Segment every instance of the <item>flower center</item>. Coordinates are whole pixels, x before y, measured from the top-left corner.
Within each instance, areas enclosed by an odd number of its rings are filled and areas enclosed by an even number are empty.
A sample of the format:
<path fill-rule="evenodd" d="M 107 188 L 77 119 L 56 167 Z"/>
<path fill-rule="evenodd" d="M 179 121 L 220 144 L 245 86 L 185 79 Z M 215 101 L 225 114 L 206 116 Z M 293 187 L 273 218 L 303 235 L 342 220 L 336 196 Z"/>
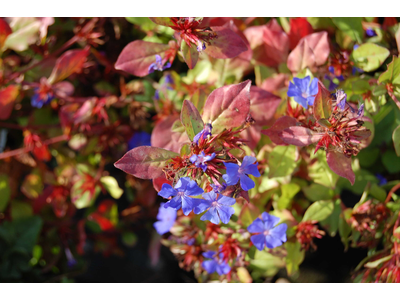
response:
<path fill-rule="evenodd" d="M 269 230 L 266 230 L 262 233 L 266 236 L 269 235 Z"/>
<path fill-rule="evenodd" d="M 177 195 L 180 197 L 183 197 L 185 194 L 185 192 L 183 191 L 180 192 L 179 191 Z"/>
<path fill-rule="evenodd" d="M 301 94 L 303 98 L 307 98 L 308 96 L 309 95 L 305 92 L 304 92 Z"/>

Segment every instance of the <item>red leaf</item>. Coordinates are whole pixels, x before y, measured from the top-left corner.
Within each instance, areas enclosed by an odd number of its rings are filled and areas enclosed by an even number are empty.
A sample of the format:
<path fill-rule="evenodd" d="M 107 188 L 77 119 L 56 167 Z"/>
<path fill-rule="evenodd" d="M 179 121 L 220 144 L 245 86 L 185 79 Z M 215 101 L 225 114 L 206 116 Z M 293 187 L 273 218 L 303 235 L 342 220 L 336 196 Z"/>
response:
<path fill-rule="evenodd" d="M 288 84 L 289 80 L 289 75 L 287 74 L 279 73 L 281 74 L 276 74 L 271 77 L 266 78 L 261 84 L 261 88 L 267 91 L 272 93 L 284 88 L 289 85 Z"/>
<path fill-rule="evenodd" d="M 250 27 L 245 30 L 244 33 L 251 46 L 253 50 L 253 56 L 256 61 L 261 63 L 267 66 L 273 67 L 277 67 L 281 63 L 286 62 L 288 56 L 289 50 L 289 39 L 287 35 L 281 28 L 275 19 L 274 19 L 266 25 Z"/>
<path fill-rule="evenodd" d="M 181 49 L 182 55 L 186 63 L 190 69 L 193 69 L 197 63 L 199 56 L 199 54 L 196 47 L 193 45 L 192 45 L 189 47 L 186 42 L 182 40 L 181 45 Z"/>
<path fill-rule="evenodd" d="M 120 169 L 125 172 L 139 178 L 146 179 L 153 179 L 159 177 L 163 175 L 162 169 L 171 158 L 178 156 L 178 154 L 164 149 L 148 146 L 140 146 L 129 151 L 119 160 L 114 164 L 115 167 Z"/>
<path fill-rule="evenodd" d="M 52 73 L 48 79 L 49 83 L 53 84 L 66 78 L 72 74 L 81 72 L 83 66 L 89 53 L 90 48 L 88 47 L 82 50 L 71 50 L 67 51 L 63 54 L 57 59 L 55 67 L 53 69 Z"/>
<path fill-rule="evenodd" d="M 321 119 L 328 119 L 330 116 L 332 112 L 332 100 L 330 92 L 327 90 L 321 82 L 318 82 L 318 92 L 315 98 L 313 106 L 313 110 L 314 116 L 317 121 Z"/>
<path fill-rule="evenodd" d="M 290 32 L 288 33 L 290 44 L 290 49 L 293 49 L 297 45 L 301 38 L 302 38 L 314 32 L 312 27 L 310 23 L 308 22 L 306 18 L 299 17 L 301 18 L 291 18 L 290 21 Z"/>
<path fill-rule="evenodd" d="M 53 90 L 55 94 L 59 97 L 63 98 L 64 97 L 71 96 L 74 92 L 74 85 L 67 81 L 61 81 L 63 82 L 59 82 L 53 85 Z"/>
<path fill-rule="evenodd" d="M 248 128 L 240 133 L 240 137 L 246 141 L 244 143 L 250 147 L 250 149 L 255 149 L 255 148 L 260 140 L 261 138 L 261 130 L 262 126 L 257 126 L 257 124 Z"/>
<path fill-rule="evenodd" d="M 18 97 L 19 90 L 18 86 L 14 85 L 9 85 L 9 86 L 0 90 L 0 119 L 3 120 L 8 119 L 8 118 L 11 114 L 17 95 Z"/>
<path fill-rule="evenodd" d="M 205 122 L 212 121 L 213 133 L 218 133 L 227 128 L 232 128 L 240 126 L 244 124 L 250 110 L 250 91 L 251 81 L 247 79 L 247 81 L 237 84 L 225 86 L 214 90 L 209 96 L 206 101 L 203 112 L 203 119 Z"/>
<path fill-rule="evenodd" d="M 327 155 L 326 156 L 328 165 L 331 169 L 334 172 L 338 175 L 345 178 L 349 180 L 352 185 L 354 184 L 355 180 L 355 175 L 352 169 L 351 165 L 352 159 L 347 157 L 342 153 L 338 152 L 329 150 L 331 151 L 327 151 Z"/>
<path fill-rule="evenodd" d="M 174 123 L 179 120 L 179 115 L 173 115 L 169 116 L 160 122 L 154 127 L 151 137 L 151 145 L 155 147 L 163 148 L 175 152 L 179 152 L 182 145 L 186 143 L 191 143 L 187 135 L 184 131 L 184 127 L 182 132 L 174 132 L 171 130 Z"/>
<path fill-rule="evenodd" d="M 282 131 L 279 135 L 280 138 L 286 143 L 298 146 L 306 146 L 315 143 L 319 141 L 323 135 L 322 133 L 317 133 L 307 128 L 299 126 L 292 126 Z"/>
<path fill-rule="evenodd" d="M 226 27 L 212 27 L 211 29 L 216 33 L 218 37 L 212 41 L 211 45 L 208 45 L 205 51 L 206 53 L 215 58 L 226 59 L 235 57 L 239 55 L 239 54 L 248 50 L 248 48 L 246 44 L 241 37 L 237 34 L 231 29 Z"/>
<path fill-rule="evenodd" d="M 6 21 L 4 21 L 1 17 L 0 20 L 0 50 L 2 49 L 7 38 L 12 32 L 12 30 Z"/>
<path fill-rule="evenodd" d="M 283 141 L 282 140 L 279 136 L 280 133 L 285 129 L 296 125 L 297 121 L 296 119 L 288 116 L 282 116 L 276 121 L 272 127 L 266 130 L 263 130 L 260 132 L 268 136 L 271 140 L 273 142 L 278 145 L 289 145 Z"/>
<path fill-rule="evenodd" d="M 313 69 L 317 66 L 323 65 L 326 61 L 330 53 L 329 43 L 328 38 L 328 32 L 317 32 L 319 33 L 314 33 L 302 38 L 294 50 L 290 53 L 287 61 L 287 65 L 289 69 L 293 72 L 298 72 L 307 67 Z"/>
<path fill-rule="evenodd" d="M 164 175 L 161 177 L 160 177 L 153 179 L 153 185 L 154 189 L 158 192 L 161 190 L 163 184 L 166 183 L 172 186 L 172 182 L 166 179 Z"/>
<path fill-rule="evenodd" d="M 281 101 L 281 98 L 256 86 L 251 86 L 250 91 L 250 112 L 251 116 L 255 119 L 257 125 L 263 126 L 272 124 L 274 116 L 275 112 Z"/>
<path fill-rule="evenodd" d="M 155 62 L 155 55 L 157 54 L 161 56 L 163 65 L 166 61 L 165 52 L 169 50 L 169 45 L 162 44 L 149 42 L 140 40 L 135 41 L 130 43 L 123 49 L 118 58 L 115 64 L 115 69 L 122 70 L 133 75 L 141 77 L 145 76 L 149 74 L 148 70 L 150 65 Z"/>
<path fill-rule="evenodd" d="M 88 220 L 90 220 L 96 222 L 100 227 L 102 231 L 104 231 L 112 229 L 114 226 L 109 219 L 96 212 L 94 212 L 88 216 Z"/>

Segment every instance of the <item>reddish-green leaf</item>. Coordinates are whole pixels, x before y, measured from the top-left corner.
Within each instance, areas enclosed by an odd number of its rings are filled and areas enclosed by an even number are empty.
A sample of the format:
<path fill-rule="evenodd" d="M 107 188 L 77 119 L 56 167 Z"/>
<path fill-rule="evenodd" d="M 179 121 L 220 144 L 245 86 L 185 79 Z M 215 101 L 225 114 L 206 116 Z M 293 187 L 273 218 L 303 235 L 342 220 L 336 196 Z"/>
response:
<path fill-rule="evenodd" d="M 156 54 L 161 56 L 163 64 L 166 62 L 165 53 L 170 47 L 164 44 L 155 43 L 139 40 L 130 43 L 123 49 L 118 58 L 115 64 L 115 69 L 122 70 L 133 75 L 141 77 L 145 76 L 149 74 L 148 70 L 151 64 L 156 62 Z"/>
<path fill-rule="evenodd" d="M 70 50 L 66 52 L 57 59 L 55 66 L 48 80 L 52 84 L 62 80 L 66 78 L 72 74 L 81 72 L 83 66 L 89 53 L 90 48 L 86 48 L 82 50 Z"/>
<path fill-rule="evenodd" d="M 392 137 L 394 146 L 397 156 L 399 156 L 400 158 L 400 124 L 393 132 Z"/>
<path fill-rule="evenodd" d="M 294 126 L 286 129 L 282 131 L 279 135 L 280 138 L 286 143 L 298 146 L 306 146 L 315 143 L 319 141 L 323 135 L 323 134 L 315 132 L 307 128 L 299 126 Z"/>
<path fill-rule="evenodd" d="M 174 24 L 169 17 L 150 17 L 149 16 L 150 20 L 159 25 L 166 26 L 174 26 Z"/>
<path fill-rule="evenodd" d="M 349 180 L 352 185 L 354 184 L 355 180 L 355 175 L 352 169 L 351 165 L 352 159 L 347 157 L 342 153 L 337 152 L 335 151 L 331 151 L 331 150 L 327 152 L 326 156 L 328 165 L 331 169 L 334 172 L 338 175 L 345 178 Z"/>
<path fill-rule="evenodd" d="M 251 80 L 246 81 L 238 84 L 224 86 L 213 91 L 209 96 L 206 101 L 203 113 L 203 119 L 205 122 L 212 121 L 213 133 L 218 133 L 227 128 L 232 128 L 240 126 L 244 124 L 250 110 L 250 92 Z"/>
<path fill-rule="evenodd" d="M 383 72 L 378 79 L 378 83 L 383 83 L 381 82 L 396 84 L 400 84 L 400 60 L 397 56 L 393 56 L 392 62 L 387 65 L 387 71 Z"/>
<path fill-rule="evenodd" d="M 248 50 L 247 46 L 240 36 L 230 29 L 225 27 L 212 27 L 212 30 L 217 34 L 217 38 L 211 42 L 211 44 L 207 46 L 205 52 L 211 56 L 217 58 L 223 59 L 232 58 L 237 56 L 241 53 Z"/>
<path fill-rule="evenodd" d="M 173 152 L 160 148 L 153 147 L 149 146 L 140 146 L 129 151 L 119 160 L 114 164 L 115 167 L 120 169 L 125 172 L 139 178 L 146 179 L 152 179 L 160 177 L 163 175 L 162 169 L 171 158 L 178 156 L 178 153 Z"/>
<path fill-rule="evenodd" d="M 195 135 L 201 131 L 204 127 L 204 124 L 199 112 L 192 102 L 188 101 L 189 100 L 184 100 L 184 101 L 181 112 L 181 121 L 183 125 L 190 140 L 192 141 Z"/>
<path fill-rule="evenodd" d="M 204 110 L 203 109 L 207 96 L 203 89 L 197 89 L 192 96 L 191 101 L 193 103 L 200 113 Z"/>
<path fill-rule="evenodd" d="M 14 85 L 9 85 L 9 86 L 0 90 L 0 119 L 3 120 L 8 119 L 12 111 L 16 97 L 18 96 L 19 90 L 18 86 Z"/>
<path fill-rule="evenodd" d="M 12 29 L 10 27 L 7 22 L 5 22 L 1 17 L 0 20 L 0 52 L 3 47 L 6 39 L 7 39 L 8 35 L 9 35 L 12 33 Z"/>
<path fill-rule="evenodd" d="M 288 116 L 282 116 L 276 121 L 272 127 L 266 130 L 263 130 L 260 132 L 266 135 L 270 138 L 272 142 L 278 145 L 288 145 L 280 138 L 279 134 L 285 129 L 296 125 L 297 121 L 296 119 Z"/>
<path fill-rule="evenodd" d="M 321 82 L 318 82 L 318 92 L 316 96 L 314 101 L 313 108 L 314 116 L 317 121 L 320 119 L 329 119 L 330 116 L 332 112 L 332 100 L 330 92 L 327 90 Z"/>
<path fill-rule="evenodd" d="M 250 113 L 256 122 L 256 125 L 264 126 L 267 125 L 271 125 L 275 112 L 281 101 L 281 98 L 271 93 L 260 88 L 255 86 L 251 86 L 250 93 Z"/>
<path fill-rule="evenodd" d="M 186 42 L 182 40 L 181 45 L 181 51 L 184 59 L 186 63 L 190 69 L 193 69 L 197 63 L 199 55 L 196 46 L 193 45 L 193 44 L 189 47 Z"/>

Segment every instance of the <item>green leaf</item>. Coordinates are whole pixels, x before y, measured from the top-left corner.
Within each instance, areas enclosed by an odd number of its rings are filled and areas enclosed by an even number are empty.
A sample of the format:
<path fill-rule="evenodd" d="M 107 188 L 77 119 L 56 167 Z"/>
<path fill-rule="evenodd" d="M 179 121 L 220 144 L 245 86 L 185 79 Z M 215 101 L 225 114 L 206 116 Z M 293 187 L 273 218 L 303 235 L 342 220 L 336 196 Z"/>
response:
<path fill-rule="evenodd" d="M 331 93 L 325 88 L 321 82 L 318 82 L 318 92 L 315 98 L 313 106 L 313 111 L 315 118 L 317 121 L 321 119 L 327 119 L 331 116 L 332 110 L 332 102 Z"/>
<path fill-rule="evenodd" d="M 391 259 L 393 255 L 389 255 L 389 256 L 384 257 L 374 261 L 366 263 L 364 266 L 364 267 L 369 268 L 375 268 L 379 266 L 380 264 L 385 262 Z"/>
<path fill-rule="evenodd" d="M 149 31 L 153 30 L 156 26 L 156 24 L 146 17 L 126 17 L 125 19 L 129 22 L 136 25 L 139 25 L 141 29 L 145 31 Z"/>
<path fill-rule="evenodd" d="M 204 126 L 204 124 L 199 112 L 192 102 L 188 101 L 189 100 L 184 100 L 181 112 L 181 121 L 185 128 L 187 134 L 190 140 L 193 141 L 194 136 L 203 130 Z"/>
<path fill-rule="evenodd" d="M 247 228 L 260 214 L 260 211 L 254 204 L 250 203 L 245 203 L 241 210 L 239 217 L 240 221 L 242 222 L 243 226 Z"/>
<path fill-rule="evenodd" d="M 137 242 L 138 238 L 136 234 L 132 232 L 124 232 L 122 235 L 122 241 L 126 246 L 131 247 L 135 246 Z"/>
<path fill-rule="evenodd" d="M 281 210 L 288 208 L 291 203 L 291 201 L 296 194 L 300 191 L 300 186 L 294 183 L 288 183 L 290 184 L 285 184 L 281 186 L 282 194 L 280 198 L 278 200 L 278 209 Z"/>
<path fill-rule="evenodd" d="M 110 176 L 105 176 L 100 179 L 100 181 L 104 187 L 114 199 L 119 199 L 123 193 L 124 192 L 119 186 L 117 181 L 114 177 Z"/>
<path fill-rule="evenodd" d="M 329 200 L 333 198 L 334 194 L 335 194 L 333 189 L 328 188 L 322 185 L 316 183 L 312 183 L 310 186 L 306 186 L 302 188 L 303 191 L 305 195 L 308 199 L 312 201 L 325 200 Z"/>
<path fill-rule="evenodd" d="M 20 201 L 12 201 L 11 206 L 11 216 L 13 220 L 22 219 L 33 215 L 33 211 L 32 207 L 28 203 Z"/>
<path fill-rule="evenodd" d="M 286 176 L 292 174 L 297 164 L 295 160 L 297 155 L 297 147 L 293 145 L 287 146 L 276 146 L 269 155 L 269 165 L 270 169 L 268 174 L 269 178 L 280 177 Z"/>
<path fill-rule="evenodd" d="M 301 249 L 301 245 L 297 240 L 295 243 L 291 242 L 287 242 L 285 243 L 285 247 L 287 251 L 287 255 L 285 258 L 287 272 L 289 276 L 291 276 L 296 273 L 299 269 L 299 265 L 303 262 L 305 255 L 305 251 Z"/>
<path fill-rule="evenodd" d="M 181 45 L 181 50 L 184 61 L 186 62 L 189 68 L 189 69 L 193 69 L 196 65 L 199 57 L 199 54 L 196 48 L 197 47 L 192 44 L 190 48 L 184 40 L 182 40 Z"/>
<path fill-rule="evenodd" d="M 245 283 L 251 283 L 252 281 L 252 277 L 250 275 L 248 271 L 245 267 L 238 267 L 236 271 L 237 273 L 238 279 L 239 277 L 240 282 Z"/>
<path fill-rule="evenodd" d="M 400 158 L 400 124 L 393 132 L 393 133 L 392 137 L 394 146 L 397 156 L 399 156 Z"/>
<path fill-rule="evenodd" d="M 37 174 L 30 174 L 26 176 L 21 188 L 22 191 L 28 198 L 33 199 L 37 198 L 42 193 L 43 189 L 42 177 Z"/>
<path fill-rule="evenodd" d="M 341 201 L 342 200 L 338 199 L 335 201 L 333 213 L 329 216 L 329 217 L 322 221 L 320 223 L 332 237 L 335 236 L 338 229 L 340 215 L 342 211 L 341 206 Z"/>
<path fill-rule="evenodd" d="M 330 215 L 331 215 L 334 209 L 334 205 L 333 201 L 329 200 L 321 200 L 315 202 L 309 206 L 309 207 L 304 214 L 303 220 L 301 221 L 309 221 L 313 220 L 320 221 L 324 220 Z"/>
<path fill-rule="evenodd" d="M 345 252 L 348 247 L 348 238 L 351 232 L 351 228 L 349 224 L 348 224 L 346 220 L 351 216 L 352 210 L 351 208 L 344 210 L 343 214 L 340 215 L 339 220 L 339 228 L 338 228 L 340 236 L 342 241 L 345 246 Z"/>
<path fill-rule="evenodd" d="M 204 105 L 206 101 L 207 96 L 203 89 L 197 89 L 192 96 L 191 101 L 195 106 L 200 113 L 202 112 Z"/>
<path fill-rule="evenodd" d="M 400 60 L 398 57 L 394 56 L 392 62 L 387 65 L 387 71 L 386 71 L 380 75 L 378 79 L 378 83 L 386 82 L 394 84 L 400 84 Z"/>
<path fill-rule="evenodd" d="M 385 48 L 372 43 L 365 43 L 355 50 L 352 53 L 351 57 L 354 62 L 356 67 L 360 68 L 366 72 L 370 72 L 375 70 L 379 68 L 387 58 L 391 52 Z"/>
<path fill-rule="evenodd" d="M 11 193 L 9 183 L 8 176 L 4 175 L 0 175 L 0 212 L 4 212 L 9 202 Z"/>
<path fill-rule="evenodd" d="M 391 174 L 393 174 L 399 172 L 400 172 L 400 160 L 397 156 L 394 150 L 387 150 L 382 156 L 382 160 L 383 164 L 388 172 Z"/>
<path fill-rule="evenodd" d="M 386 198 L 387 194 L 385 190 L 386 189 L 384 189 L 380 187 L 375 183 L 373 183 L 370 188 L 369 193 L 372 196 L 376 199 L 382 202 L 384 202 Z"/>
<path fill-rule="evenodd" d="M 337 180 L 338 180 L 339 176 L 330 169 L 327 163 L 326 159 L 326 155 L 324 151 L 318 151 L 316 155 L 318 159 L 318 160 L 311 165 L 308 166 L 308 171 L 309 175 L 314 181 L 314 182 L 330 188 L 335 188 Z"/>
<path fill-rule="evenodd" d="M 352 40 L 360 44 L 362 43 L 362 39 L 364 34 L 364 31 L 362 25 L 362 18 L 360 17 L 333 17 L 332 20 L 335 25 L 345 34 L 349 36 Z"/>

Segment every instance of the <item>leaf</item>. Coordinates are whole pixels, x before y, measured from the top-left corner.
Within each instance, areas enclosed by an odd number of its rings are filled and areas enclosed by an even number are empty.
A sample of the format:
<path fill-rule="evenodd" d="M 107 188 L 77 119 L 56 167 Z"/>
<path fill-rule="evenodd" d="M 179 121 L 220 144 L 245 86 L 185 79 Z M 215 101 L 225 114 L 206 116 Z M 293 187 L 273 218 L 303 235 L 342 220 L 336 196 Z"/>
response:
<path fill-rule="evenodd" d="M 267 125 L 271 125 L 277 108 L 281 102 L 281 98 L 256 86 L 251 86 L 250 91 L 250 113 L 253 118 L 256 122 L 256 125 L 263 126 Z"/>
<path fill-rule="evenodd" d="M 269 159 L 268 160 L 270 169 L 268 174 L 269 178 L 280 177 L 287 176 L 292 174 L 297 164 L 296 162 L 297 150 L 296 146 L 290 145 L 288 146 L 276 146 L 269 155 Z"/>
<path fill-rule="evenodd" d="M 400 84 L 400 60 L 397 56 L 393 56 L 392 62 L 387 65 L 387 71 L 383 72 L 379 77 L 378 79 L 378 83 L 382 83 L 383 82 L 395 84 Z"/>
<path fill-rule="evenodd" d="M 15 201 L 15 200 L 11 202 L 11 216 L 12 220 L 23 219 L 29 217 L 33 215 L 33 210 L 31 205 L 25 202 L 19 201 Z"/>
<path fill-rule="evenodd" d="M 206 101 L 203 112 L 203 120 L 206 122 L 212 121 L 213 133 L 219 133 L 225 129 L 238 127 L 244 124 L 250 110 L 250 91 L 251 81 L 247 79 L 247 81 L 237 84 L 225 86 L 214 90 L 209 96 Z"/>
<path fill-rule="evenodd" d="M 10 199 L 11 191 L 10 189 L 8 176 L 4 175 L 0 175 L 0 213 L 4 212 L 4 211 L 6 208 Z"/>
<path fill-rule="evenodd" d="M 351 55 L 352 60 L 355 62 L 355 66 L 361 69 L 366 72 L 370 72 L 375 70 L 379 68 L 390 54 L 389 50 L 385 48 L 372 43 L 365 43 L 353 51 Z"/>
<path fill-rule="evenodd" d="M 383 165 L 384 165 L 387 171 L 391 174 L 395 174 L 399 172 L 400 172 L 400 160 L 396 155 L 396 153 L 392 150 L 388 150 L 381 156 Z"/>
<path fill-rule="evenodd" d="M 270 138 L 272 142 L 278 145 L 288 145 L 280 138 L 279 134 L 285 129 L 296 125 L 297 121 L 295 118 L 287 116 L 283 116 L 276 120 L 276 121 L 271 128 L 270 128 L 266 130 L 262 130 L 261 133 L 266 135 Z"/>
<path fill-rule="evenodd" d="M 259 211 L 258 207 L 251 203 L 245 203 L 242 208 L 240 212 L 239 219 L 243 226 L 247 228 L 260 214 L 260 209 Z"/>
<path fill-rule="evenodd" d="M 312 185 L 303 187 L 302 189 L 305 195 L 308 199 L 312 201 L 325 200 L 329 200 L 333 198 L 334 194 L 335 194 L 333 189 L 330 189 L 322 185 L 316 183 L 312 183 L 310 184 Z"/>
<path fill-rule="evenodd" d="M 312 178 L 314 182 L 333 189 L 335 188 L 339 176 L 331 170 L 327 163 L 326 158 L 326 153 L 322 151 L 318 151 L 316 154 L 317 160 L 306 167 L 308 167 L 308 175 Z"/>
<path fill-rule="evenodd" d="M 192 95 L 191 101 L 200 113 L 203 111 L 203 108 L 207 98 L 207 96 L 203 89 L 198 88 Z"/>
<path fill-rule="evenodd" d="M 0 90 L 0 120 L 4 120 L 8 119 L 11 114 L 12 110 L 14 106 L 14 103 L 19 93 L 19 89 L 18 86 L 14 85 L 9 85 L 9 86 Z"/>
<path fill-rule="evenodd" d="M 341 200 L 337 198 L 334 205 L 334 209 L 332 213 L 329 217 L 319 223 L 325 228 L 325 229 L 329 234 L 332 237 L 336 235 L 339 226 L 339 222 L 341 211 L 342 213 L 341 204 Z"/>
<path fill-rule="evenodd" d="M 285 247 L 287 251 L 287 255 L 285 258 L 287 272 L 289 276 L 293 275 L 299 270 L 299 266 L 303 261 L 305 257 L 305 251 L 301 249 L 301 244 L 297 241 L 295 242 L 287 242 L 285 243 Z"/>
<path fill-rule="evenodd" d="M 393 255 L 392 254 L 385 257 L 375 260 L 371 262 L 366 263 L 364 266 L 366 268 L 376 268 L 381 264 L 385 262 L 390 260 L 391 259 Z"/>
<path fill-rule="evenodd" d="M 396 152 L 397 156 L 399 156 L 400 158 L 400 124 L 393 132 L 392 138 L 393 140 L 394 148 Z"/>
<path fill-rule="evenodd" d="M 41 194 L 43 190 L 43 186 L 42 177 L 37 174 L 32 173 L 26 176 L 21 186 L 21 190 L 27 198 L 33 199 L 37 198 Z"/>
<path fill-rule="evenodd" d="M 311 144 L 316 143 L 322 138 L 323 134 L 315 132 L 307 128 L 299 126 L 294 126 L 283 130 L 279 135 L 279 136 L 285 143 L 302 147 L 302 146 L 306 146 Z"/>
<path fill-rule="evenodd" d="M 119 160 L 114 164 L 115 167 L 120 169 L 125 172 L 139 178 L 144 179 L 152 179 L 163 176 L 162 168 L 166 165 L 169 160 L 179 155 L 179 154 L 164 149 L 148 146 L 140 146 L 129 151 Z"/>
<path fill-rule="evenodd" d="M 12 32 L 12 30 L 6 21 L 4 21 L 1 17 L 0 20 L 0 53 L 2 49 L 7 38 Z"/>
<path fill-rule="evenodd" d="M 100 181 L 104 187 L 114 199 L 119 199 L 122 195 L 124 191 L 120 188 L 117 181 L 114 177 L 110 176 L 105 176 L 100 179 Z"/>
<path fill-rule="evenodd" d="M 123 49 L 118 58 L 115 64 L 115 68 L 118 70 L 122 70 L 133 75 L 141 77 L 145 76 L 149 74 L 149 68 L 152 63 L 156 63 L 155 62 L 156 53 L 162 57 L 162 62 L 165 63 L 166 61 L 165 56 L 165 52 L 169 49 L 169 45 L 157 43 L 148 42 L 140 40 L 135 41 L 130 43 Z"/>
<path fill-rule="evenodd" d="M 325 88 L 323 84 L 319 81 L 318 84 L 318 92 L 315 98 L 313 106 L 313 110 L 314 116 L 317 121 L 320 119 L 329 119 L 330 116 L 332 112 L 332 100 L 330 92 Z"/>
<path fill-rule="evenodd" d="M 294 50 L 290 53 L 288 57 L 287 64 L 288 68 L 293 72 L 298 72 L 306 68 L 314 69 L 316 66 L 320 66 L 324 64 L 327 60 L 330 53 L 330 50 L 328 38 L 328 33 L 324 31 L 311 34 L 301 39 L 299 43 Z"/>
<path fill-rule="evenodd" d="M 352 186 L 354 184 L 355 180 L 355 175 L 352 169 L 351 162 L 352 162 L 351 158 L 346 157 L 343 153 L 341 153 L 334 151 L 329 150 L 326 155 L 328 165 L 332 171 L 336 173 L 336 174 L 349 180 Z"/>
<path fill-rule="evenodd" d="M 90 48 L 88 47 L 84 49 L 75 50 L 71 50 L 67 51 L 60 56 L 57 60 L 52 72 L 48 80 L 48 82 L 52 84 L 62 80 L 68 77 L 74 73 L 80 73 L 82 68 L 86 60 L 89 53 Z"/>
<path fill-rule="evenodd" d="M 175 25 L 171 20 L 171 18 L 167 17 L 149 17 L 150 20 L 159 25 L 166 26 L 170 27 Z"/>
<path fill-rule="evenodd" d="M 211 41 L 211 44 L 206 47 L 205 52 L 209 55 L 215 58 L 223 59 L 232 58 L 237 56 L 243 52 L 248 50 L 247 46 L 240 36 L 231 29 L 226 27 L 210 27 L 217 35 L 217 39 Z"/>
<path fill-rule="evenodd" d="M 236 272 L 240 282 L 243 283 L 251 283 L 253 280 L 247 269 L 244 267 L 238 267 L 236 270 Z"/>
<path fill-rule="evenodd" d="M 364 36 L 364 31 L 362 25 L 362 18 L 360 17 L 333 17 L 332 20 L 335 25 L 345 34 L 351 38 L 354 41 L 360 44 L 362 42 L 363 34 Z"/>
<path fill-rule="evenodd" d="M 334 209 L 334 202 L 330 200 L 319 200 L 321 201 L 317 201 L 310 205 L 304 214 L 302 221 L 321 221 L 325 220 L 328 216 L 330 216 Z"/>
<path fill-rule="evenodd" d="M 291 18 L 290 21 L 290 30 L 288 34 L 289 39 L 290 43 L 290 49 L 291 49 L 295 48 L 298 43 L 301 39 L 302 38 L 310 34 L 314 31 L 311 25 L 307 20 L 308 19 L 304 18 L 300 17 L 301 18 Z"/>
<path fill-rule="evenodd" d="M 287 209 L 290 205 L 293 198 L 300 190 L 300 186 L 297 184 L 293 183 L 289 183 L 281 186 L 282 194 L 280 198 L 278 199 L 277 206 L 279 210 Z"/>
<path fill-rule="evenodd" d="M 12 28 L 13 32 L 9 35 L 5 41 L 4 48 L 7 49 L 11 49 L 15 51 L 24 51 L 28 49 L 29 45 L 33 44 L 38 41 L 39 35 L 39 31 L 41 23 L 37 18 L 31 17 L 14 17 L 10 23 L 10 27 Z"/>
<path fill-rule="evenodd" d="M 181 46 L 181 50 L 183 58 L 187 65 L 188 65 L 189 69 L 193 69 L 196 65 L 199 57 L 199 54 L 195 45 L 188 46 L 187 43 L 183 40 L 182 39 Z"/>
<path fill-rule="evenodd" d="M 192 102 L 188 101 L 189 100 L 184 100 L 181 112 L 181 121 L 185 128 L 187 134 L 190 140 L 193 141 L 194 136 L 200 132 L 204 128 L 204 124 L 199 112 Z"/>

